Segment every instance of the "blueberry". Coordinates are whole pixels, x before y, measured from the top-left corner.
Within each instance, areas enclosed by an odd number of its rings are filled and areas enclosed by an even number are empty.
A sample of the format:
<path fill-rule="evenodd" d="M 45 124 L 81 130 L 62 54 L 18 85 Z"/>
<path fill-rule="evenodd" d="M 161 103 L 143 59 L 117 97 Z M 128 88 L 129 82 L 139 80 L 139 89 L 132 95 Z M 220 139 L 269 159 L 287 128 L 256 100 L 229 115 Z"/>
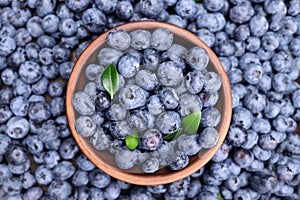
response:
<path fill-rule="evenodd" d="M 161 51 L 163 51 L 169 49 L 173 42 L 174 37 L 172 32 L 168 29 L 164 28 L 159 28 L 153 31 L 151 38 L 151 46 L 155 49 Z"/>
<path fill-rule="evenodd" d="M 201 144 L 198 143 L 197 138 L 197 134 L 192 135 L 188 135 L 184 134 L 180 136 L 179 136 L 177 140 L 177 143 L 179 151 L 185 152 L 186 154 L 190 156 L 190 155 L 194 155 L 198 153 L 202 147 Z"/>
<path fill-rule="evenodd" d="M 239 107 L 234 108 L 233 112 L 232 121 L 234 124 L 240 126 L 245 129 L 249 129 L 252 125 L 254 119 L 252 113 L 247 109 L 243 107 L 237 106 Z"/>
<path fill-rule="evenodd" d="M 241 168 L 245 168 L 249 166 L 253 162 L 254 158 L 252 151 L 245 149 L 240 149 L 236 150 L 233 156 L 234 162 L 240 166 Z"/>
<path fill-rule="evenodd" d="M 111 47 L 118 50 L 124 50 L 128 49 L 131 43 L 131 38 L 129 34 L 125 31 L 121 29 L 115 29 L 108 33 L 107 37 L 106 38 L 106 43 Z"/>
<path fill-rule="evenodd" d="M 293 63 L 293 59 L 291 55 L 287 53 L 283 52 L 285 51 L 281 51 L 277 53 L 272 57 L 271 64 L 273 69 L 280 72 L 286 72 L 292 67 Z"/>
<path fill-rule="evenodd" d="M 180 116 L 177 112 L 173 111 L 167 111 L 162 113 L 156 118 L 155 124 L 156 124 L 157 129 L 163 133 L 163 134 L 167 134 L 171 133 L 175 131 L 181 127 L 181 120 Z"/>
<path fill-rule="evenodd" d="M 245 41 L 250 35 L 250 30 L 248 26 L 248 25 L 243 24 L 241 25 L 240 25 L 235 29 L 234 34 L 236 40 L 239 41 Z M 241 55 L 245 54 L 243 53 L 245 52 L 241 53 Z"/>
<path fill-rule="evenodd" d="M 153 73 L 149 70 L 139 70 L 135 76 L 135 80 L 137 85 L 146 90 L 153 90 L 157 87 L 158 83 L 157 77 L 156 77 L 155 73 Z"/>
<path fill-rule="evenodd" d="M 144 173 L 155 173 L 159 168 L 159 160 L 156 158 L 151 158 L 147 160 L 142 164 L 142 166 L 141 167 Z"/>
<path fill-rule="evenodd" d="M 269 25 L 268 21 L 265 16 L 261 15 L 254 15 L 251 19 L 249 23 L 250 27 L 251 34 L 257 37 L 260 37 L 264 35 L 268 31 Z"/>
<path fill-rule="evenodd" d="M 74 1 L 76 0 L 68 0 L 64 3 L 66 3 L 67 7 L 71 10 L 75 12 L 80 12 L 85 10 L 88 6 L 90 2 L 87 0 L 82 0 L 76 1 L 78 0 Z"/>
<path fill-rule="evenodd" d="M 121 1 L 120 3 L 119 1 L 116 7 L 116 14 L 120 19 L 127 20 L 131 18 L 134 13 L 134 9 L 132 3 L 129 1 Z"/>
<path fill-rule="evenodd" d="M 99 52 L 97 56 L 98 60 L 100 65 L 106 66 L 110 64 L 116 64 L 119 59 L 122 55 L 123 53 L 120 51 L 110 48 L 102 48 Z"/>
<path fill-rule="evenodd" d="M 118 70 L 121 75 L 126 78 L 130 78 L 134 76 L 139 70 L 139 60 L 135 56 L 128 54 L 124 54 L 120 59 L 118 63 Z"/>
<path fill-rule="evenodd" d="M 129 169 L 133 167 L 137 161 L 137 153 L 133 151 L 131 151 L 127 149 L 120 149 L 115 155 L 115 162 L 116 164 L 119 168 L 124 170 Z"/>
<path fill-rule="evenodd" d="M 152 18 L 156 18 L 162 11 L 164 7 L 163 5 L 164 5 L 163 1 L 155 0 L 141 0 L 140 3 L 140 9 L 141 13 L 147 17 Z"/>
<path fill-rule="evenodd" d="M 168 61 L 161 63 L 158 68 L 157 75 L 159 81 L 162 85 L 167 86 L 175 86 L 181 83 L 183 76 L 182 70 L 177 63 L 176 63 L 172 61 Z"/>
<path fill-rule="evenodd" d="M 241 24 L 249 21 L 254 14 L 254 10 L 250 3 L 251 2 L 242 2 L 231 8 L 229 12 L 229 16 L 230 18 L 233 22 Z"/>
<path fill-rule="evenodd" d="M 202 111 L 201 122 L 201 126 L 206 127 L 214 127 L 218 125 L 220 123 L 221 119 L 221 114 L 219 110 L 217 108 L 213 107 L 209 107 Z"/>
<path fill-rule="evenodd" d="M 109 127 L 109 131 L 112 136 L 117 139 L 123 139 L 127 136 L 131 134 L 132 130 L 128 124 L 124 121 L 118 121 L 114 122 L 110 122 Z"/>
<path fill-rule="evenodd" d="M 117 121 L 125 119 L 125 118 L 127 114 L 126 110 L 119 104 L 112 104 L 108 109 L 106 113 L 106 117 L 111 120 L 117 120 Z"/>
<path fill-rule="evenodd" d="M 10 138 L 17 139 L 24 138 L 29 132 L 29 123 L 26 118 L 16 116 L 11 118 L 10 118 L 6 124 L 7 127 L 5 132 Z"/>
<path fill-rule="evenodd" d="M 224 7 L 225 3 L 225 1 L 223 0 L 218 1 L 214 0 L 207 0 L 203 1 L 203 4 L 206 9 L 213 12 L 219 11 Z"/>
<path fill-rule="evenodd" d="M 148 150 L 156 150 L 160 148 L 162 143 L 162 135 L 158 130 L 154 129 L 148 129 L 141 137 L 141 144 L 143 149 Z"/>
<path fill-rule="evenodd" d="M 176 13 L 183 18 L 186 18 L 193 19 L 197 11 L 196 5 L 195 1 L 187 0 L 181 0 L 177 2 L 175 8 Z"/>
<path fill-rule="evenodd" d="M 60 181 L 66 180 L 71 177 L 72 177 L 75 172 L 75 168 L 73 164 L 71 162 L 67 161 L 63 161 L 59 163 L 54 167 L 53 172 L 53 173 L 57 180 L 62 180 Z"/>
<path fill-rule="evenodd" d="M 201 72 L 197 71 L 192 71 L 188 73 L 186 77 L 186 85 L 188 90 L 193 94 L 199 93 L 202 89 L 205 83 L 204 84 L 205 79 L 203 74 Z"/>
<path fill-rule="evenodd" d="M 50 104 L 51 108 L 51 112 L 52 116 L 56 117 L 62 115 L 66 109 L 65 106 L 65 100 L 63 98 L 59 97 L 55 97 L 51 100 Z"/>
<path fill-rule="evenodd" d="M 93 99 L 88 95 L 85 92 L 81 91 L 75 93 L 72 99 L 72 103 L 76 111 L 83 115 L 92 115 L 95 111 L 95 107 Z"/>
<path fill-rule="evenodd" d="M 199 144 L 203 147 L 201 148 L 210 148 L 214 147 L 217 143 L 219 139 L 218 132 L 215 128 L 211 127 L 206 127 L 199 136 L 198 139 Z"/>
<path fill-rule="evenodd" d="M 66 181 L 59 181 L 55 180 L 53 181 L 52 181 L 48 188 L 48 192 L 51 197 L 56 199 L 58 198 L 64 200 L 68 199 L 72 192 L 72 186 Z"/>
<path fill-rule="evenodd" d="M 65 139 L 62 143 L 59 149 L 59 152 L 61 157 L 66 160 L 74 158 L 79 150 L 78 147 L 75 142 L 72 138 L 67 138 L 69 139 Z"/>
<path fill-rule="evenodd" d="M 36 181 L 34 175 L 30 172 L 26 172 L 20 176 L 21 182 L 22 182 L 22 186 L 24 189 L 28 189 L 35 185 L 36 183 Z"/>
<path fill-rule="evenodd" d="M 23 196 L 24 200 L 32 200 L 30 199 L 36 200 L 41 198 L 43 194 L 43 190 L 39 187 L 34 187 L 30 188 L 25 192 Z"/>
<path fill-rule="evenodd" d="M 206 28 L 201 28 L 197 30 L 196 34 L 207 46 L 212 47 L 215 43 L 215 37 L 213 33 L 209 30 Z"/>
<path fill-rule="evenodd" d="M 98 91 L 94 99 L 95 109 L 97 111 L 102 111 L 110 107 L 111 105 L 111 99 L 108 93 L 103 91 Z"/>
<path fill-rule="evenodd" d="M 23 117 L 27 115 L 28 114 L 28 110 L 29 104 L 28 100 L 22 96 L 18 96 L 14 98 L 13 98 L 10 103 L 10 108 L 12 112 L 14 115 Z"/>
<path fill-rule="evenodd" d="M 44 165 L 40 165 L 40 167 L 39 165 L 35 171 L 35 178 L 38 184 L 45 185 L 47 185 L 51 183 L 54 178 L 53 176 L 53 172 L 45 167 Z"/>
<path fill-rule="evenodd" d="M 147 69 L 152 70 L 156 70 L 157 67 L 160 63 L 161 59 L 158 53 L 155 49 L 150 48 L 146 48 L 143 53 L 142 62 L 143 66 Z"/>
<path fill-rule="evenodd" d="M 184 117 L 196 111 L 201 110 L 202 110 L 203 104 L 201 100 L 195 95 L 193 95 L 189 93 L 184 93 L 179 96 L 179 102 L 178 111 L 182 117 Z"/>
<path fill-rule="evenodd" d="M 56 45 L 52 48 L 54 55 L 54 57 L 53 55 L 55 61 L 59 63 L 61 63 L 61 67 L 63 68 L 64 67 L 68 67 L 66 66 L 62 66 L 64 65 L 71 65 L 72 63 L 73 62 L 68 62 L 71 58 L 71 50 L 61 45 Z M 64 63 L 65 61 L 65 64 Z"/>
<path fill-rule="evenodd" d="M 207 67 L 209 60 L 208 54 L 207 54 L 206 50 L 200 47 L 192 47 L 188 52 L 187 57 L 187 61 L 191 67 L 195 70 L 201 71 L 203 70 Z"/>
<path fill-rule="evenodd" d="M 97 128 L 94 134 L 94 135 L 91 136 L 90 141 L 94 147 L 98 150 L 106 150 L 111 144 L 112 143 L 111 138 L 108 134 L 106 134 L 102 128 Z"/>
<path fill-rule="evenodd" d="M 153 128 L 154 124 L 154 118 L 147 110 L 143 109 L 144 110 L 138 109 L 140 110 L 135 110 L 130 113 L 128 117 L 128 123 L 133 130 L 140 131 L 144 131 L 150 128 Z"/>
<path fill-rule="evenodd" d="M 87 185 L 87 184 L 89 181 L 88 177 L 88 173 L 85 171 L 81 171 L 83 170 L 78 169 L 72 177 L 72 184 L 77 187 Z"/>
<path fill-rule="evenodd" d="M 0 55 L 3 56 L 7 56 L 11 54 L 16 48 L 16 44 L 15 40 L 11 37 L 7 36 L 3 36 L 5 37 L 1 37 L 0 42 Z"/>
<path fill-rule="evenodd" d="M 148 48 L 150 46 L 151 38 L 151 33 L 149 31 L 143 30 L 135 30 L 130 33 L 131 41 L 131 45 L 134 49 L 138 50 L 142 50 Z"/>
<path fill-rule="evenodd" d="M 212 161 L 217 162 L 221 162 L 225 161 L 228 158 L 230 149 L 229 145 L 225 143 L 223 143 L 214 156 L 213 155 Z"/>
<path fill-rule="evenodd" d="M 221 31 L 225 26 L 225 19 L 223 15 L 221 13 L 217 12 L 215 13 L 202 13 L 198 15 L 196 19 L 196 23 L 198 28 L 205 28 L 212 32 L 214 32 Z"/>
<path fill-rule="evenodd" d="M 94 33 L 98 33 L 102 32 L 107 21 L 106 17 L 103 13 L 103 12 L 96 8 L 90 8 L 84 11 L 83 12 L 82 17 L 82 21 L 84 25 L 90 32 Z"/>
<path fill-rule="evenodd" d="M 5 184 L 3 184 L 3 188 L 4 192 L 10 195 L 11 196 L 16 195 L 21 193 L 22 185 L 20 179 L 17 177 L 11 177 L 7 178 L 7 179 Z"/>
<path fill-rule="evenodd" d="M 279 38 L 277 34 L 273 32 L 267 32 L 262 38 L 261 45 L 264 50 L 269 51 L 273 51 L 279 47 L 280 43 L 280 42 Z"/>
<path fill-rule="evenodd" d="M 47 168 L 50 169 L 54 168 L 59 162 L 60 158 L 60 157 L 57 151 L 53 150 L 49 150 L 51 151 L 47 151 L 44 156 L 44 163 Z"/>
<path fill-rule="evenodd" d="M 105 0 L 95 0 L 95 4 L 99 10 L 100 9 L 103 12 L 107 14 L 109 13 L 113 13 L 115 11 L 116 7 L 119 2 L 116 0 L 109 1 L 109 2 Z"/>
<path fill-rule="evenodd" d="M 245 131 L 239 127 L 231 125 L 228 133 L 228 141 L 235 147 L 239 147 L 245 143 L 247 138 L 247 135 Z"/>
<path fill-rule="evenodd" d="M 147 186 L 147 190 L 151 192 L 153 194 L 162 194 L 166 192 L 167 190 L 166 185 L 162 184 L 161 185 Z"/>
<path fill-rule="evenodd" d="M 39 139 L 37 135 L 32 135 L 28 136 L 25 140 L 26 145 L 29 152 L 35 155 L 36 154 L 38 154 L 42 152 L 44 147 L 44 146 L 43 142 Z"/>
<path fill-rule="evenodd" d="M 169 165 L 169 168 L 174 171 L 180 170 L 186 167 L 189 163 L 189 158 L 187 154 L 183 152 L 177 152 L 179 151 L 175 152 L 176 156 L 175 160 Z"/>
<path fill-rule="evenodd" d="M 162 89 L 159 94 L 160 94 L 161 101 L 165 108 L 168 109 L 174 109 L 178 106 L 179 102 L 179 98 L 174 88 L 166 87 Z"/>
<path fill-rule="evenodd" d="M 43 29 L 46 33 L 54 33 L 58 30 L 59 20 L 58 16 L 57 16 L 53 14 L 49 14 L 45 16 L 44 16 L 42 20 L 41 25 Z"/>
<path fill-rule="evenodd" d="M 96 80 L 100 75 L 101 77 L 102 72 L 104 71 L 104 67 L 100 65 L 93 64 L 89 64 L 86 68 L 85 71 L 85 75 L 88 80 L 92 81 Z"/>
<path fill-rule="evenodd" d="M 111 182 L 105 189 L 103 195 L 105 199 L 111 200 L 118 199 L 119 196 L 121 192 L 121 190 L 118 184 L 116 183 L 118 182 L 113 181 L 115 182 Z"/>
<path fill-rule="evenodd" d="M 9 164 L 16 165 L 22 165 L 27 162 L 29 158 L 28 156 L 29 156 L 26 149 L 25 148 L 21 146 L 14 145 L 10 147 L 6 153 L 6 157 Z"/>
<path fill-rule="evenodd" d="M 130 109 L 134 109 L 145 105 L 146 103 L 147 98 L 148 94 L 145 90 L 138 86 L 134 85 L 128 85 L 121 89 L 119 95 L 120 104 L 126 109 L 128 110 Z"/>
<path fill-rule="evenodd" d="M 84 171 L 90 171 L 94 169 L 95 167 L 95 165 L 89 160 L 88 159 L 84 154 L 81 154 L 77 157 L 76 162 L 77 164 L 80 169 Z"/>
<path fill-rule="evenodd" d="M 271 128 L 271 124 L 270 124 L 269 120 L 262 118 L 258 118 L 254 120 L 253 124 L 252 128 L 253 126 L 253 130 L 259 133 L 265 134 L 270 132 Z"/>
<path fill-rule="evenodd" d="M 41 122 L 46 120 L 50 118 L 51 115 L 50 106 L 49 104 L 45 102 L 40 101 L 38 102 L 31 102 L 29 105 L 29 112 L 28 114 L 30 119 L 31 119 L 37 122 Z"/>
<path fill-rule="evenodd" d="M 13 85 L 13 84 L 17 78 L 18 76 L 18 74 L 16 72 L 9 68 L 7 68 L 3 70 L 1 74 L 1 79 L 4 84 L 8 86 Z"/>
<path fill-rule="evenodd" d="M 158 95 L 153 95 L 149 97 L 147 104 L 147 106 L 146 104 L 148 110 L 150 114 L 155 116 L 158 115 L 164 111 L 164 107 L 162 103 L 159 95 L 157 94 Z"/>

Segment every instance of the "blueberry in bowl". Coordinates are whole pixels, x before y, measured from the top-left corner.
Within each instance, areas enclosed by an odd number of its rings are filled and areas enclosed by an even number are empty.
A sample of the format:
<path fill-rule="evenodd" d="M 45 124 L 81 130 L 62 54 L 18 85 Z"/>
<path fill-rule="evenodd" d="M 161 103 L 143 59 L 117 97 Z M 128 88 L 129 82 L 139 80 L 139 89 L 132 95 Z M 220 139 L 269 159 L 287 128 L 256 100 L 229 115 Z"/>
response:
<path fill-rule="evenodd" d="M 198 37 L 187 31 L 176 26 L 160 22 L 148 21 L 142 21 L 121 25 L 103 34 L 90 44 L 78 59 L 74 67 L 69 80 L 66 99 L 68 122 L 73 135 L 77 143 L 85 155 L 99 168 L 111 176 L 129 183 L 141 185 L 155 185 L 169 183 L 183 178 L 195 172 L 205 165 L 217 151 L 224 140 L 228 130 L 232 113 L 231 92 L 229 82 L 224 69 L 216 56 Z"/>

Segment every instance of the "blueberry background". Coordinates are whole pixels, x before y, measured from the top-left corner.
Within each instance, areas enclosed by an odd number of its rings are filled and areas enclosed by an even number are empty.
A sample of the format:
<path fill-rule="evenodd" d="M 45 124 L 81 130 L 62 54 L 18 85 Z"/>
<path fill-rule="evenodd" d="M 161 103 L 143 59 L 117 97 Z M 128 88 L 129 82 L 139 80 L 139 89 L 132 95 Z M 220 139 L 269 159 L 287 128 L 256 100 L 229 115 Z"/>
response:
<path fill-rule="evenodd" d="M 296 127 L 300 117 L 300 88 L 298 83 L 300 64 L 300 0 L 201 0 L 122 0 L 0 0 L 0 137 L 0 200 L 8 200 L 97 199 L 250 199 L 300 199 L 300 137 Z M 65 96 L 66 85 L 75 60 L 92 40 L 105 31 L 125 22 L 142 20 L 146 19 L 163 21 L 177 25 L 194 33 L 213 49 L 222 62 L 230 80 L 233 98 L 233 116 L 226 140 L 212 160 L 201 170 L 186 178 L 166 185 L 143 187 L 129 184 L 114 179 L 96 168 L 81 152 L 71 136 L 66 119 Z"/>

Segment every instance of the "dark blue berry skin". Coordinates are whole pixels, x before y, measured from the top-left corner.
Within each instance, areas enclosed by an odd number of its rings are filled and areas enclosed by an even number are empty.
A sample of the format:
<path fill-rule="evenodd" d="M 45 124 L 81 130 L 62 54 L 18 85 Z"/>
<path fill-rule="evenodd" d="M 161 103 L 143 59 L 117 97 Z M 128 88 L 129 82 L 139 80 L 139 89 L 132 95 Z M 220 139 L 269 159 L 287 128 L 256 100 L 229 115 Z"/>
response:
<path fill-rule="evenodd" d="M 109 200 L 118 199 L 119 196 L 121 192 L 121 190 L 119 186 L 116 181 L 112 182 L 108 185 L 109 186 L 105 188 L 103 195 L 105 199 L 111 199 Z"/>
<path fill-rule="evenodd" d="M 159 64 L 160 63 L 160 59 L 161 59 L 157 51 L 154 49 L 152 49 L 148 48 L 144 50 L 143 54 L 142 63 L 145 67 L 146 68 L 150 70 L 155 70 Z"/>
<path fill-rule="evenodd" d="M 172 162 L 169 166 L 170 169 L 174 171 L 175 171 L 185 168 L 189 163 L 189 158 L 187 154 L 183 152 L 175 152 L 177 156 L 174 161 L 175 162 Z"/>
<path fill-rule="evenodd" d="M 223 29 L 225 25 L 225 19 L 223 15 L 221 13 L 217 12 L 215 13 L 205 13 L 198 15 L 196 21 L 198 29 L 199 28 L 206 28 L 212 32 L 216 32 L 219 31 Z"/>
<path fill-rule="evenodd" d="M 190 181 L 191 181 L 190 177 L 186 177 L 186 178 L 173 182 L 168 185 L 167 191 L 171 196 L 176 197 L 185 197 L 183 196 L 187 195 L 189 187 L 190 187 Z"/>
<path fill-rule="evenodd" d="M 244 98 L 244 102 L 243 103 L 247 109 L 251 111 L 253 114 L 258 113 L 262 111 L 263 111 L 266 106 L 267 102 L 267 99 L 265 95 L 260 93 L 252 93 L 248 95 L 247 94 Z"/>
<path fill-rule="evenodd" d="M 231 125 L 228 134 L 228 140 L 230 143 L 231 144 L 235 147 L 239 147 L 244 144 L 247 138 L 247 136 L 244 130 L 239 127 Z"/>
<path fill-rule="evenodd" d="M 164 5 L 163 1 L 155 0 L 141 0 L 140 3 L 140 9 L 141 13 L 147 17 L 151 18 L 155 19 L 154 18 L 158 17 L 161 12 L 162 12 Z"/>
<path fill-rule="evenodd" d="M 77 187 L 86 185 L 89 181 L 88 177 L 88 173 L 86 171 L 78 170 L 77 170 L 73 176 L 72 179 L 72 184 Z"/>
<path fill-rule="evenodd" d="M 89 173 L 89 180 L 92 185 L 96 187 L 101 189 L 107 187 L 111 182 L 111 177 L 100 170 L 99 169 L 95 169 L 90 172 Z"/>
<path fill-rule="evenodd" d="M 109 1 L 103 0 L 95 0 L 95 3 L 96 7 L 106 14 L 113 13 L 116 9 L 116 7 L 119 2 L 116 0 Z"/>
<path fill-rule="evenodd" d="M 141 140 L 142 144 L 142 148 L 146 150 L 155 150 L 159 149 L 162 143 L 163 139 L 162 140 L 162 135 L 158 130 L 154 129 L 149 129 L 149 130 L 145 132 L 142 136 Z"/>
<path fill-rule="evenodd" d="M 139 68 L 139 59 L 134 56 L 129 54 L 125 54 L 125 55 L 121 57 L 118 63 L 118 70 L 121 75 L 126 78 L 130 78 L 132 77 L 138 72 Z"/>
<path fill-rule="evenodd" d="M 11 111 L 9 106 L 7 105 L 0 105 L 0 123 L 4 123 L 12 117 L 13 113 Z"/>
<path fill-rule="evenodd" d="M 131 134 L 132 131 L 128 124 L 124 121 L 118 121 L 114 122 L 111 122 L 109 125 L 109 130 L 112 136 L 117 139 L 123 139 L 127 136 Z"/>
<path fill-rule="evenodd" d="M 66 181 L 59 181 L 55 180 L 53 181 L 52 181 L 48 188 L 48 192 L 50 196 L 51 197 L 55 199 L 59 199 L 58 198 L 63 200 L 68 199 L 72 192 L 72 186 Z"/>
<path fill-rule="evenodd" d="M 35 83 L 31 85 L 32 92 L 35 94 L 41 95 L 46 93 L 47 91 L 48 86 L 49 82 L 49 80 L 45 77 L 43 77 Z"/>
<path fill-rule="evenodd" d="M 3 37 L 1 37 L 0 42 L 0 56 L 7 56 L 11 54 L 15 49 L 16 48 L 16 44 L 15 40 L 11 37 L 7 36 Z"/>
<path fill-rule="evenodd" d="M 99 9 L 95 8 L 89 8 L 83 12 L 82 19 L 83 23 L 88 30 L 93 33 L 100 33 L 104 28 L 105 23 L 106 25 L 106 17 Z"/>
<path fill-rule="evenodd" d="M 28 114 L 30 119 L 31 119 L 37 122 L 41 122 L 50 118 L 51 114 L 50 109 L 50 105 L 48 103 L 44 102 L 31 102 L 29 106 L 29 112 Z"/>
<path fill-rule="evenodd" d="M 17 139 L 23 138 L 28 134 L 29 130 L 29 123 L 26 119 L 22 117 L 14 116 L 7 121 L 6 125 L 7 127 L 5 131 L 6 133 L 10 138 Z"/>
<path fill-rule="evenodd" d="M 67 161 L 63 161 L 59 163 L 54 167 L 53 172 L 53 173 L 57 180 L 62 180 L 60 181 L 66 180 L 71 177 L 72 177 L 75 172 L 75 168 L 73 164 L 71 162 Z"/>
<path fill-rule="evenodd" d="M 9 68 L 4 69 L 1 73 L 1 79 L 3 83 L 4 84 L 8 86 L 13 85 L 14 81 L 17 79 L 18 75 L 15 71 Z"/>
<path fill-rule="evenodd" d="M 66 3 L 67 7 L 71 10 L 75 12 L 80 12 L 86 9 L 88 6 L 90 2 L 87 0 L 81 0 L 77 1 L 73 0 L 67 0 Z"/>
<path fill-rule="evenodd" d="M 52 49 L 54 54 L 53 57 L 54 57 L 54 61 L 59 62 L 57 63 L 61 63 L 69 61 L 71 57 L 71 50 L 60 45 L 55 45 Z"/>
<path fill-rule="evenodd" d="M 236 164 L 240 166 L 241 168 L 245 168 L 249 166 L 252 162 L 254 158 L 253 154 L 250 150 L 244 149 L 239 149 L 234 153 L 233 158 Z"/>
<path fill-rule="evenodd" d="M 49 14 L 45 16 L 44 16 L 42 20 L 41 25 L 43 29 L 46 33 L 54 33 L 58 30 L 59 20 L 58 16 L 57 16 L 53 14 Z"/>
<path fill-rule="evenodd" d="M 129 1 L 121 1 L 120 3 L 119 1 L 116 7 L 116 11 L 115 11 L 117 16 L 122 20 L 127 20 L 131 18 L 134 12 L 134 9 L 132 3 Z"/>
<path fill-rule="evenodd" d="M 59 73 L 60 77 L 66 80 L 69 78 L 73 68 L 74 64 L 73 62 L 67 61 L 68 62 L 64 62 L 59 65 Z"/>
<path fill-rule="evenodd" d="M 165 88 L 161 90 L 159 94 L 160 94 L 160 98 L 162 103 L 166 109 L 174 109 L 178 106 L 179 102 L 179 98 L 175 90 L 172 88 L 165 87 Z"/>
<path fill-rule="evenodd" d="M 42 22 L 42 18 L 38 16 L 34 16 L 30 18 L 27 22 L 26 27 L 29 32 L 33 38 L 36 38 L 42 35 L 43 33 L 44 35 L 44 31 L 41 24 Z"/>
<path fill-rule="evenodd" d="M 233 113 L 232 119 L 234 124 L 240 126 L 245 129 L 249 129 L 252 125 L 254 119 L 252 114 L 248 109 L 239 106 L 239 107 L 234 108 Z"/>
<path fill-rule="evenodd" d="M 194 18 L 197 11 L 196 5 L 195 1 L 189 0 L 178 0 L 175 6 L 175 10 L 178 15 L 183 18 L 193 19 Z"/>
<path fill-rule="evenodd" d="M 236 23 L 241 24 L 246 22 L 249 21 L 254 14 L 254 10 L 250 3 L 251 2 L 243 2 L 239 4 L 230 9 L 229 16 L 232 21 Z"/>
<path fill-rule="evenodd" d="M 59 149 L 60 156 L 64 159 L 66 160 L 74 158 L 77 154 L 79 150 L 75 142 L 72 138 L 67 138 L 69 139 L 65 139 L 62 143 Z"/>
<path fill-rule="evenodd" d="M 10 108 L 13 114 L 17 116 L 21 116 L 23 117 L 27 115 L 28 111 L 29 103 L 27 99 L 25 97 L 21 96 L 16 96 L 18 97 L 13 98 L 10 103 Z"/>
<path fill-rule="evenodd" d="M 212 47 L 215 43 L 215 37 L 213 33 L 209 30 L 205 28 L 201 28 L 197 30 L 196 34 L 201 40 L 205 42 L 205 44 L 209 46 L 210 47 Z"/>
<path fill-rule="evenodd" d="M 212 107 L 209 107 L 202 111 L 201 122 L 201 126 L 206 127 L 214 127 L 218 125 L 221 120 L 221 115 L 220 111 L 216 108 Z"/>
<path fill-rule="evenodd" d="M 16 32 L 15 35 L 14 40 L 15 38 L 16 44 L 17 46 L 22 47 L 26 46 L 27 43 L 31 42 L 32 38 L 27 29 L 23 28 L 19 28 Z"/>

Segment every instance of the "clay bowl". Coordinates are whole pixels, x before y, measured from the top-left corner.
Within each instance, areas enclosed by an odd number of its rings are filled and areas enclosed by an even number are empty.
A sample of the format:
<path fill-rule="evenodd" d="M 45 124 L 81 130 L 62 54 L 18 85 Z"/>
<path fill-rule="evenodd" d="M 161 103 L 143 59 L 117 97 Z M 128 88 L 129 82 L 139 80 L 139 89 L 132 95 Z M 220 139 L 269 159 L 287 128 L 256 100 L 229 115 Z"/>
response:
<path fill-rule="evenodd" d="M 221 121 L 217 127 L 219 134 L 219 139 L 217 145 L 210 149 L 201 150 L 198 155 L 191 157 L 189 165 L 184 169 L 177 171 L 171 171 L 167 168 L 163 168 L 153 174 L 137 173 L 131 170 L 128 171 L 120 170 L 114 163 L 113 157 L 110 153 L 96 150 L 87 139 L 78 134 L 75 129 L 76 112 L 72 104 L 72 95 L 78 90 L 82 90 L 85 84 L 84 69 L 87 65 L 96 62 L 96 55 L 102 47 L 105 42 L 105 39 L 109 31 L 101 35 L 88 46 L 78 59 L 74 67 L 69 80 L 67 89 L 66 100 L 67 115 L 69 126 L 75 140 L 82 151 L 97 167 L 114 178 L 130 183 L 140 185 L 154 185 L 170 183 L 188 176 L 197 171 L 207 163 L 219 149 L 225 138 L 229 128 L 232 112 L 232 101 L 230 85 L 226 73 L 223 68 L 221 63 L 212 50 L 202 41 L 198 37 L 184 29 L 166 23 L 151 21 L 143 21 L 124 24 L 115 28 L 123 29 L 129 32 L 138 29 L 151 30 L 162 27 L 167 28 L 173 33 L 175 37 L 178 37 L 181 43 L 186 44 L 203 47 L 208 52 L 210 59 L 209 67 L 220 75 L 222 82 L 222 86 L 219 92 L 219 101 L 216 107 L 221 111 L 222 115 Z"/>

